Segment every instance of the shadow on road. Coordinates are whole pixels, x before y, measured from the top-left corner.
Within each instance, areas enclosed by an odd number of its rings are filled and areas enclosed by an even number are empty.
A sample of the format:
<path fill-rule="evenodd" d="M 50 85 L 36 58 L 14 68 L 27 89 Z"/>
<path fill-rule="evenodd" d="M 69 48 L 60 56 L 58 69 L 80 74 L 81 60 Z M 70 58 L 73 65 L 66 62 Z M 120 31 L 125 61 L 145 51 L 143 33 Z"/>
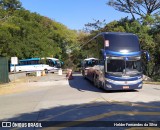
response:
<path fill-rule="evenodd" d="M 71 127 L 76 126 L 83 127 L 90 126 L 86 129 L 88 129 L 94 126 L 102 125 L 101 127 L 105 129 L 105 125 L 111 121 L 115 122 L 116 121 L 159 121 L 160 119 L 160 102 L 156 102 L 142 103 L 143 102 L 131 103 L 129 104 L 124 102 L 119 104 L 117 103 L 97 102 L 93 102 L 95 103 L 80 104 L 78 105 L 76 104 L 64 106 L 59 106 L 46 109 L 42 109 L 38 111 L 34 112 L 21 114 L 14 117 L 12 118 L 2 120 L 5 121 L 56 121 L 54 122 L 50 122 L 49 125 L 53 126 L 53 124 L 62 127 L 66 128 L 67 127 Z M 60 122 L 62 121 L 78 121 L 76 122 L 72 122 L 68 124 L 65 123 L 67 122 Z M 116 128 L 121 129 L 120 127 L 115 128 L 118 129 Z M 86 121 L 91 121 L 89 122 L 84 122 Z M 93 122 L 93 121 L 97 121 L 98 122 Z M 101 121 L 105 121 L 106 122 L 101 122 Z"/>
<path fill-rule="evenodd" d="M 96 88 L 93 84 L 93 83 L 86 79 L 83 79 L 85 78 L 81 75 L 73 74 L 73 80 L 68 80 L 70 87 L 77 89 L 79 91 L 83 91 L 81 92 L 85 91 L 89 91 L 98 92 L 104 93 L 106 92 L 102 89 Z"/>
<path fill-rule="evenodd" d="M 53 121 L 48 124 L 50 127 L 54 125 L 54 127 L 49 129 L 57 129 L 55 126 L 58 125 L 59 127 L 63 127 L 63 129 L 71 129 L 71 127 L 75 130 L 75 129 L 82 130 L 81 126 L 82 127 L 87 127 L 86 130 L 90 129 L 91 130 L 94 128 L 91 127 L 97 127 L 95 129 L 99 128 L 104 129 L 113 129 L 117 130 L 117 129 L 121 130 L 128 129 L 127 127 L 119 127 L 105 128 L 106 124 L 111 123 L 108 121 L 114 121 L 112 122 L 121 121 L 138 121 L 136 122 L 143 121 L 160 121 L 160 102 L 158 101 L 143 103 L 145 102 L 114 102 L 102 101 L 100 102 L 96 101 L 87 103 L 77 104 L 60 105 L 55 103 L 54 98 L 50 98 L 46 101 L 45 99 L 39 102 L 38 101 L 36 106 L 34 106 L 33 112 L 28 112 L 27 114 L 25 109 L 23 114 L 20 114 L 21 110 L 18 114 L 11 118 L 5 118 L 0 121 Z M 77 75 L 75 75 L 73 80 L 69 80 L 69 83 L 71 87 L 76 89 L 80 91 L 91 91 L 95 92 L 106 93 L 106 91 L 99 89 L 95 87 L 81 76 Z M 30 105 L 23 102 L 24 103 L 26 107 L 26 108 L 31 106 Z M 67 94 L 61 95 L 64 97 L 68 95 L 70 95 L 70 93 L 65 93 Z M 1 117 L 9 117 L 9 115 L 4 115 Z M 59 100 L 59 102 L 63 101 L 65 99 L 64 98 Z M 15 106 L 19 103 L 15 101 L 14 106 Z M 72 121 L 68 123 L 61 121 Z M 48 108 L 48 104 L 53 107 Z M 79 127 L 74 127 L 74 126 L 78 126 Z M 7 113 L 7 111 L 3 113 Z M 40 106 L 42 107 L 37 107 Z M 88 121 L 90 122 L 85 122 Z M 97 122 L 92 122 L 95 121 Z"/>
<path fill-rule="evenodd" d="M 79 91 L 83 91 L 81 92 L 86 91 L 90 91 L 104 93 L 119 93 L 134 92 L 138 92 L 138 90 L 116 90 L 108 91 L 101 88 L 98 88 L 94 86 L 92 82 L 87 79 L 86 79 L 79 73 L 75 73 L 77 74 L 73 74 L 73 80 L 68 80 L 70 86 L 73 88 L 77 89 Z"/>

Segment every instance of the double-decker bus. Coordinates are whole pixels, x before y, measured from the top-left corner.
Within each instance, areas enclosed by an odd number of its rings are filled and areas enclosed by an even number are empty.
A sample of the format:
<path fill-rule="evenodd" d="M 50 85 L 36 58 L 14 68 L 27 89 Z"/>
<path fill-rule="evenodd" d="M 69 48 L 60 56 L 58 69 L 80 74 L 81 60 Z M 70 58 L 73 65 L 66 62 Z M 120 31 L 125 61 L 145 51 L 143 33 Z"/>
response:
<path fill-rule="evenodd" d="M 92 58 L 93 57 L 99 60 L 97 64 L 91 64 L 88 68 L 88 62 L 84 62 L 86 61 L 86 59 L 84 60 L 82 69 L 82 73 L 84 77 L 90 80 L 94 83 L 95 86 L 104 88 L 106 90 L 124 90 L 141 89 L 142 87 L 142 75 L 143 77 L 142 71 L 143 73 L 142 58 L 142 57 L 144 53 L 147 60 L 148 62 L 150 58 L 148 52 L 146 51 L 141 50 L 138 37 L 134 34 L 130 33 L 112 32 L 102 32 L 97 35 L 90 40 L 88 41 L 86 45 L 93 45 L 92 51 L 88 50 L 93 53 L 92 54 Z"/>
<path fill-rule="evenodd" d="M 11 72 L 25 72 L 40 71 L 45 70 L 46 74 L 48 71 L 54 71 L 58 69 L 56 65 L 53 63 L 52 63 L 51 67 L 49 63 L 48 65 L 48 59 L 45 61 L 40 58 L 29 58 L 31 59 L 27 59 L 19 60 L 18 64 L 14 66 L 14 65 L 11 64 L 10 69 Z"/>

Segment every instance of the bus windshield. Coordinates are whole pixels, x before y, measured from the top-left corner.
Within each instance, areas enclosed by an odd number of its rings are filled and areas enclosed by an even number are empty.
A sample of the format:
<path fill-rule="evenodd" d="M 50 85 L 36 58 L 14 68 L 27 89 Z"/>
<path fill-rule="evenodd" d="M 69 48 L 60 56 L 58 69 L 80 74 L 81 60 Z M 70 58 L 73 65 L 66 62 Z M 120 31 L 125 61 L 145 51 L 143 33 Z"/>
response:
<path fill-rule="evenodd" d="M 107 60 L 107 73 L 114 75 L 121 76 L 131 76 L 139 74 L 143 73 L 142 72 L 142 70 L 141 61 L 139 60 L 130 61 L 132 60 L 126 60 L 120 59 L 122 60 L 116 59 L 109 59 L 111 60 Z"/>
<path fill-rule="evenodd" d="M 52 67 L 61 68 L 62 63 L 61 62 L 60 60 L 47 59 L 46 62 L 46 64 Z"/>
<path fill-rule="evenodd" d="M 90 60 L 85 60 L 84 63 L 83 63 L 85 68 L 88 67 L 92 67 L 98 64 L 98 59 L 92 59 Z"/>

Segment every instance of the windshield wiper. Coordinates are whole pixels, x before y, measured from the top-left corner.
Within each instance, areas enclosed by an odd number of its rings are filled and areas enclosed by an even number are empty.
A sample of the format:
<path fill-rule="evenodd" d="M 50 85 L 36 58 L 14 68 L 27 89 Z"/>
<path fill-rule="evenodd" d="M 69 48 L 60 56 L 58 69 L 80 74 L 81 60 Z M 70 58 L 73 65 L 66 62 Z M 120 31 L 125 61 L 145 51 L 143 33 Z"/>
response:
<path fill-rule="evenodd" d="M 124 74 L 121 72 L 107 72 L 108 74 L 118 76 L 122 76 Z"/>

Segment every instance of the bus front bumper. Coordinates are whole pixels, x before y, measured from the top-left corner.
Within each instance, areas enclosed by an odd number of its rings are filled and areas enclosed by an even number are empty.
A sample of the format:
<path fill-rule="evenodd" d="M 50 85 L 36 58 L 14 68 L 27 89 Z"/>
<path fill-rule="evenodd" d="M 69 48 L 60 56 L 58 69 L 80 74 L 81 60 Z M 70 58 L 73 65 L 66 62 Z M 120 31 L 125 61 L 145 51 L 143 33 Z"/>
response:
<path fill-rule="evenodd" d="M 123 84 L 119 84 L 108 82 L 106 80 L 104 87 L 105 90 L 131 90 L 138 89 L 142 89 L 143 84 L 142 80 L 138 80 L 141 82 L 137 82 L 133 84 L 134 83 L 131 84 L 127 82 L 129 81 L 124 81 L 124 83 Z M 133 82 L 135 82 L 134 80 Z"/>

